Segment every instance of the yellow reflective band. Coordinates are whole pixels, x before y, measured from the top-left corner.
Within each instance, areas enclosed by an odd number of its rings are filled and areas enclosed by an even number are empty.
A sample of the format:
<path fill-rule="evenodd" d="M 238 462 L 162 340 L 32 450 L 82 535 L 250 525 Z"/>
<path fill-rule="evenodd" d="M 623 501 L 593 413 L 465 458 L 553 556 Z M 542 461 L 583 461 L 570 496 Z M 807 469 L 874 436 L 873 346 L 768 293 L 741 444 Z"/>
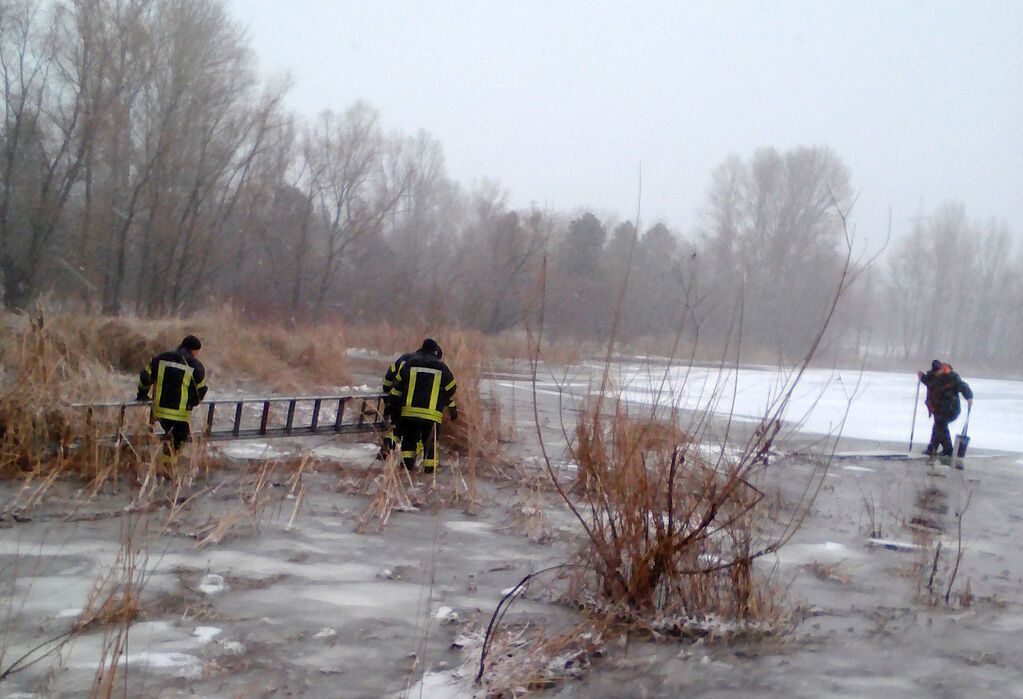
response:
<path fill-rule="evenodd" d="M 196 385 L 196 387 L 197 389 L 202 388 L 206 386 L 206 382 L 205 377 L 200 383 Z"/>
<path fill-rule="evenodd" d="M 401 417 L 413 417 L 427 420 L 438 423 L 442 423 L 442 415 L 440 411 L 426 408 L 420 408 L 409 406 L 402 407 Z"/>
<path fill-rule="evenodd" d="M 153 416 L 157 419 L 167 419 L 180 422 L 188 422 L 190 418 L 190 411 L 186 410 L 180 410 L 169 408 L 162 408 L 154 404 L 153 409 Z"/>
<path fill-rule="evenodd" d="M 144 373 L 151 376 L 152 372 L 151 371 L 151 367 L 147 364 L 144 368 Z"/>
<path fill-rule="evenodd" d="M 402 458 L 404 459 L 413 458 L 417 455 L 415 451 L 404 451 L 404 449 L 401 453 Z"/>
<path fill-rule="evenodd" d="M 429 408 L 434 409 L 437 407 L 439 399 L 441 376 L 438 374 L 435 378 L 432 385 L 432 390 L 429 404 Z"/>
<path fill-rule="evenodd" d="M 164 364 L 162 361 L 158 364 L 158 368 L 154 391 L 154 406 L 158 407 L 161 401 L 163 386 Z M 154 411 L 154 417 L 160 417 L 155 415 Z"/>
<path fill-rule="evenodd" d="M 426 459 L 424 458 L 422 463 L 424 467 L 432 467 L 430 466 L 437 467 L 438 461 L 436 458 L 432 459 Z"/>
<path fill-rule="evenodd" d="M 409 386 L 406 395 L 405 406 L 411 406 L 414 393 L 415 385 L 418 373 L 414 367 L 410 373 L 409 382 Z M 404 409 L 401 414 L 405 415 Z"/>
<path fill-rule="evenodd" d="M 451 379 L 453 380 L 445 387 L 445 390 L 452 391 L 456 388 L 457 383 L 455 379 Z"/>
<path fill-rule="evenodd" d="M 188 407 L 188 387 L 192 381 L 193 369 L 190 365 L 162 360 L 158 363 L 158 370 L 154 395 L 154 417 L 184 421 L 188 421 L 190 414 Z M 185 375 L 182 382 L 178 409 L 161 407 L 161 397 L 164 385 L 165 368 L 169 366 L 182 369 Z"/>

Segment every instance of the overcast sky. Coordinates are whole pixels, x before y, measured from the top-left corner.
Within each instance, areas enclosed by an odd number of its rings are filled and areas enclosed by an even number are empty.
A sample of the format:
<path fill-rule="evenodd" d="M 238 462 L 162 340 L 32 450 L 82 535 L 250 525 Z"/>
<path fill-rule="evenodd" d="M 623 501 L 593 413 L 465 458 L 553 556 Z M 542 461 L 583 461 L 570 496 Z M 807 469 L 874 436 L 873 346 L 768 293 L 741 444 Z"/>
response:
<path fill-rule="evenodd" d="M 860 235 L 883 231 L 891 205 L 896 235 L 904 232 L 913 216 L 951 198 L 963 201 L 971 219 L 1003 218 L 1020 238 L 1023 231 L 1023 2 L 625 2 L 406 2 L 307 0 L 228 0 L 234 18 L 246 28 L 264 77 L 290 74 L 293 84 L 288 104 L 309 117 L 327 108 L 341 111 L 360 98 L 380 109 L 385 127 L 411 133 L 423 127 L 443 143 L 450 175 L 467 186 L 484 177 L 495 179 L 510 193 L 512 205 L 540 204 L 560 210 L 586 208 L 634 216 L 639 162 L 643 168 L 643 220 L 648 224 L 659 218 L 687 234 L 700 219 L 712 170 L 732 152 L 747 157 L 760 146 L 830 145 L 850 168 L 854 186 L 862 191 L 856 214 Z"/>

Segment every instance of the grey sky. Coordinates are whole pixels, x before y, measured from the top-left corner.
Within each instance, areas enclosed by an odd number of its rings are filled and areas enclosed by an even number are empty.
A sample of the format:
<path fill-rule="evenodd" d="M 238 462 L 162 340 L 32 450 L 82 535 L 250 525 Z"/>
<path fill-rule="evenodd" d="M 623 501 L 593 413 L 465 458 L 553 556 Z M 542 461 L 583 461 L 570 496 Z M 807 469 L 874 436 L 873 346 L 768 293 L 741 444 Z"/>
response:
<path fill-rule="evenodd" d="M 465 184 L 490 176 L 510 192 L 512 205 L 540 204 L 570 211 L 583 206 L 632 218 L 635 207 L 637 165 L 643 160 L 643 221 L 663 220 L 689 234 L 703 206 L 711 172 L 731 152 L 747 157 L 759 146 L 830 145 L 846 163 L 861 194 L 856 217 L 861 235 L 883 230 L 891 204 L 898 236 L 915 214 L 950 198 L 962 200 L 971 219 L 1004 218 L 1018 237 L 1023 231 L 1023 197 L 1018 180 L 1023 162 L 1023 1 L 952 3 L 914 2 L 686 2 L 334 2 L 327 0 L 229 0 L 233 16 L 245 26 L 265 77 L 289 73 L 294 83 L 288 104 L 307 116 L 327 108 L 342 110 L 360 98 L 380 109 L 385 127 L 410 132 L 423 128 L 443 142 L 450 175 Z"/>

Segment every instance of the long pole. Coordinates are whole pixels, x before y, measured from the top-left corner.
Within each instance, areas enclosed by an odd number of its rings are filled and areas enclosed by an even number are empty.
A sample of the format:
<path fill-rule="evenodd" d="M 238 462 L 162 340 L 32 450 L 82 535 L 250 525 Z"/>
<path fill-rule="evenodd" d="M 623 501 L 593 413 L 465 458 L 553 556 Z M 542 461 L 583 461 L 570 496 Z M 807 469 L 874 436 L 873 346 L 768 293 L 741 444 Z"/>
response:
<path fill-rule="evenodd" d="M 909 454 L 912 454 L 914 436 L 915 434 L 915 419 L 917 412 L 919 400 L 920 386 L 920 381 L 918 376 L 916 387 L 916 392 L 914 400 L 913 418 L 911 428 L 911 432 L 909 444 Z"/>

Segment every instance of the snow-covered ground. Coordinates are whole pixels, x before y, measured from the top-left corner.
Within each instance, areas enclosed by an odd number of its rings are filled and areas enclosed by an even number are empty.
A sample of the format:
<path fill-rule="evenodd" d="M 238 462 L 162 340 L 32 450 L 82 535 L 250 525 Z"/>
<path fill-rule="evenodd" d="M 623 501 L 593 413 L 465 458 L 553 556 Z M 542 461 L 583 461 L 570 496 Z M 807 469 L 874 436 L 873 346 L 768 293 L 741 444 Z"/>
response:
<path fill-rule="evenodd" d="M 809 369 L 801 377 L 783 417 L 790 424 L 802 423 L 798 430 L 815 434 L 837 434 L 840 430 L 843 437 L 909 444 L 917 382 L 914 374 L 871 371 Z M 668 369 L 656 364 L 624 363 L 617 367 L 616 382 L 621 388 L 623 398 L 632 402 L 665 404 L 675 401 L 681 409 L 709 409 L 718 414 L 732 414 L 739 419 L 756 419 L 762 416 L 783 391 L 792 376 L 775 368 L 751 367 L 720 369 L 716 367 L 675 367 Z M 964 376 L 976 395 L 969 429 L 972 449 L 1023 452 L 1023 381 L 976 379 Z M 930 422 L 923 404 L 922 386 L 916 418 L 914 443 L 922 450 L 930 436 Z M 963 412 L 952 431 L 958 434 L 965 420 L 966 406 L 964 401 Z"/>

